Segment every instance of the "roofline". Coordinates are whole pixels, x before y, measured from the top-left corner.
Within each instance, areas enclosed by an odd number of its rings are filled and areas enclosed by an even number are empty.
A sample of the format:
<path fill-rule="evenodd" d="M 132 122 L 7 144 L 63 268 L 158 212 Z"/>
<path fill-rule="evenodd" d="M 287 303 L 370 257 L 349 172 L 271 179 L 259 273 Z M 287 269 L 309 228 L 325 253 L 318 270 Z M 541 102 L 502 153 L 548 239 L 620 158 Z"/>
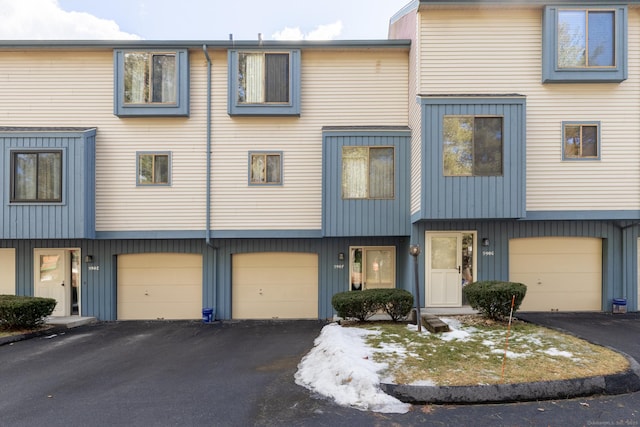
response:
<path fill-rule="evenodd" d="M 253 41 L 245 40 L 241 41 L 229 40 L 225 41 L 215 40 L 196 41 L 192 40 L 4 40 L 0 41 L 0 49 L 54 49 L 58 50 L 67 49 L 79 50 L 114 49 L 131 49 L 172 48 L 195 49 L 201 50 L 203 46 L 214 49 L 233 49 L 237 48 L 246 49 L 349 49 L 353 48 L 361 49 L 365 48 L 376 49 L 409 49 L 411 41 L 407 39 L 385 40 L 343 40 L 321 41 Z"/>

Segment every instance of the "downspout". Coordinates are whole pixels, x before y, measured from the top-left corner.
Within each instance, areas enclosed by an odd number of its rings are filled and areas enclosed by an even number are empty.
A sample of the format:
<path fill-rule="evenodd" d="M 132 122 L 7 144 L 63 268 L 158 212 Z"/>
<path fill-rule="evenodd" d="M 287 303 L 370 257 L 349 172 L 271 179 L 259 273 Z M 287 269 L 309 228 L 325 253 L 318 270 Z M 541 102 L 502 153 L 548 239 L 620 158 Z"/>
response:
<path fill-rule="evenodd" d="M 211 104 L 211 90 L 212 82 L 211 78 L 212 68 L 212 63 L 205 43 L 202 47 L 207 63 L 207 86 L 206 97 L 207 95 L 206 108 L 206 208 L 205 235 L 206 246 L 213 248 L 213 270 L 212 272 L 213 284 L 212 288 L 214 313 L 215 312 L 217 293 L 217 248 L 212 245 L 210 236 L 211 192 L 211 113 L 212 109 Z M 215 321 L 215 313 L 214 318 Z"/>
<path fill-rule="evenodd" d="M 206 219 L 205 224 L 206 234 L 205 238 L 207 246 L 212 246 L 210 236 L 211 187 L 210 181 L 211 175 L 211 95 L 211 75 L 212 63 L 208 53 L 206 44 L 203 44 L 203 51 L 207 61 L 207 89 L 206 116 L 207 114 L 206 123 Z"/>

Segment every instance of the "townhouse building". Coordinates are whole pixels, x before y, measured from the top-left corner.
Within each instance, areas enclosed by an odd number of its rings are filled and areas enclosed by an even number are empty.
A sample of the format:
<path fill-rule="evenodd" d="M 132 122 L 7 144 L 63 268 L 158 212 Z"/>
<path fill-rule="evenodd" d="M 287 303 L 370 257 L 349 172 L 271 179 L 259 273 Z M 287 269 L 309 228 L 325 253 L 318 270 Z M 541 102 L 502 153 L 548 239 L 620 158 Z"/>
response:
<path fill-rule="evenodd" d="M 332 318 L 331 297 L 336 293 L 384 286 L 413 290 L 413 261 L 408 247 L 418 245 L 420 304 L 426 308 L 463 306 L 462 287 L 470 281 L 494 279 L 524 282 L 529 289 L 521 310 L 549 311 L 610 310 L 613 298 L 625 298 L 630 310 L 637 310 L 640 276 L 640 1 L 609 2 L 477 1 L 413 1 L 390 19 L 389 40 L 306 42 L 245 41 L 0 41 L 0 77 L 5 102 L 0 105 L 0 190 L 0 293 L 47 296 L 58 300 L 54 315 L 94 316 L 102 320 L 198 319 L 204 306 L 214 308 L 217 319 Z"/>
<path fill-rule="evenodd" d="M 614 299 L 625 299 L 630 309 L 637 310 L 639 274 L 640 165 L 639 54 L 640 9 L 637 1 L 487 1 L 424 0 L 410 4 L 392 18 L 389 37 L 411 39 L 409 125 L 412 130 L 411 193 L 412 240 L 427 249 L 420 268 L 425 274 L 425 306 L 457 306 L 461 305 L 460 281 L 496 279 L 523 282 L 528 288 L 521 310 L 611 310 Z"/>
<path fill-rule="evenodd" d="M 409 233 L 409 192 L 408 63 L 409 41 L 385 40 L 323 43 L 239 42 L 4 42 L 0 48 L 0 72 L 5 100 L 0 109 L 0 128 L 3 200 L 0 221 L 2 286 L 0 292 L 55 297 L 59 303 L 53 315 L 94 316 L 102 320 L 129 319 L 198 319 L 204 306 L 216 309 L 216 318 L 326 318 L 332 316 L 331 295 L 349 289 L 349 256 L 377 259 L 379 268 L 366 274 L 371 286 L 398 286 Z M 342 168 L 350 181 L 342 183 Z"/>

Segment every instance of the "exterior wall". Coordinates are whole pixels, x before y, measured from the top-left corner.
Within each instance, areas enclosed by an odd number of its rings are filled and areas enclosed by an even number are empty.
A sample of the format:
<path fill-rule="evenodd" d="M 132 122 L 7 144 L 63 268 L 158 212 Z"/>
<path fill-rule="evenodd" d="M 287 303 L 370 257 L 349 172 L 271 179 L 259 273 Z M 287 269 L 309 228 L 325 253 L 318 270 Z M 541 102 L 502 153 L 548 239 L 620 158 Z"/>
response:
<path fill-rule="evenodd" d="M 618 223 L 613 221 L 515 221 L 509 220 L 499 221 L 453 221 L 421 222 L 414 225 L 414 237 L 422 247 L 425 247 L 424 236 L 426 231 L 471 230 L 477 230 L 478 239 L 487 238 L 492 242 L 489 247 L 478 247 L 476 280 L 509 280 L 509 240 L 514 238 L 537 237 L 591 237 L 603 239 L 603 280 L 602 311 L 611 311 L 613 298 L 627 297 L 629 310 L 636 311 L 638 307 L 636 278 L 629 275 L 637 269 L 634 259 L 638 259 L 637 249 L 629 250 L 623 246 L 623 242 L 633 241 L 633 236 L 638 234 L 637 227 L 635 231 L 631 231 L 632 227 L 625 229 Z M 420 283 L 424 283 L 424 257 L 419 257 Z"/>
<path fill-rule="evenodd" d="M 140 117 L 122 118 L 113 115 L 114 95 L 113 49 L 76 51 L 50 50 L 0 51 L 0 75 L 11 83 L 3 87 L 3 102 L 0 106 L 0 126 L 65 127 L 96 127 L 96 227 L 98 231 L 147 230 L 203 230 L 205 222 L 205 177 L 206 103 L 206 67 L 203 54 L 194 53 L 191 62 L 191 117 L 145 118 Z M 172 183 L 170 187 L 141 188 L 136 186 L 136 151 L 171 151 L 173 169 L 171 173 Z"/>
<path fill-rule="evenodd" d="M 322 226 L 322 127 L 327 126 L 407 126 L 407 50 L 303 50 L 301 57 L 301 117 L 230 117 L 227 113 L 227 69 L 226 52 L 215 51 L 211 56 L 213 62 L 212 169 L 212 209 L 211 222 L 214 233 L 237 230 L 318 230 L 318 236 Z M 279 151 L 283 153 L 283 186 L 248 186 L 248 151 Z"/>
<path fill-rule="evenodd" d="M 411 178 L 410 209 L 412 214 L 417 212 L 421 209 L 422 173 L 422 144 L 421 107 L 416 97 L 420 92 L 420 73 L 418 68 L 421 40 L 418 36 L 421 16 L 417 11 L 417 5 L 409 5 L 409 10 L 401 10 L 396 16 L 391 18 L 389 34 L 389 39 L 411 39 L 411 46 L 409 56 L 409 67 L 408 108 L 409 126 L 412 130 L 411 143 Z"/>
<path fill-rule="evenodd" d="M 423 105 L 423 126 L 422 133 L 424 137 L 422 192 L 422 219 L 478 218 L 521 218 L 525 216 L 525 114 L 525 99 L 519 96 L 506 97 L 424 97 L 421 101 Z M 503 171 L 501 176 L 444 176 L 443 165 L 443 119 L 445 115 L 494 115 L 503 117 L 502 141 Z"/>
<path fill-rule="evenodd" d="M 637 212 L 640 208 L 640 120 L 640 49 L 640 9 L 629 6 L 628 65 L 629 79 L 619 84 L 541 84 L 542 30 L 542 7 L 509 7 L 493 8 L 489 6 L 482 8 L 471 7 L 463 10 L 451 8 L 422 8 L 420 22 L 420 69 L 419 90 L 421 94 L 521 94 L 527 97 L 527 167 L 526 171 L 527 211 L 626 211 Z M 592 120 L 601 122 L 601 160 L 562 162 L 562 122 Z"/>
<path fill-rule="evenodd" d="M 396 246 L 396 284 L 401 289 L 407 280 L 407 272 L 402 266 L 408 265 L 408 238 L 362 237 L 358 238 L 291 239 L 228 239 L 212 240 L 212 246 L 206 246 L 204 239 L 166 240 L 0 240 L 0 248 L 15 248 L 17 295 L 34 295 L 33 250 L 37 248 L 81 248 L 81 260 L 87 255 L 93 255 L 93 263 L 81 262 L 81 316 L 94 316 L 101 320 L 110 321 L 117 319 L 117 255 L 126 254 L 169 252 L 203 254 L 203 307 L 215 307 L 217 319 L 231 319 L 231 291 L 232 269 L 231 258 L 233 254 L 259 252 L 293 252 L 316 253 L 319 257 L 319 283 L 318 308 L 319 318 L 332 318 L 334 314 L 331 299 L 335 293 L 349 290 L 349 271 L 348 260 L 338 261 L 338 252 L 349 254 L 349 246 Z"/>
<path fill-rule="evenodd" d="M 0 212 L 0 238 L 14 239 L 27 238 L 90 238 L 95 236 L 94 162 L 95 156 L 95 130 L 68 130 L 54 131 L 0 131 L 0 164 L 2 168 L 0 175 L 0 193 L 2 197 Z M 40 150 L 53 149 L 62 151 L 62 201 L 51 203 L 10 203 L 11 159 L 11 150 Z"/>
<path fill-rule="evenodd" d="M 366 130 L 338 130 L 325 131 L 323 154 L 323 236 L 401 236 L 410 234 L 409 196 L 409 169 L 410 131 L 406 129 L 384 130 L 378 129 Z M 375 146 L 394 147 L 394 198 L 389 200 L 359 199 L 344 200 L 342 196 L 342 150 L 343 146 Z"/>

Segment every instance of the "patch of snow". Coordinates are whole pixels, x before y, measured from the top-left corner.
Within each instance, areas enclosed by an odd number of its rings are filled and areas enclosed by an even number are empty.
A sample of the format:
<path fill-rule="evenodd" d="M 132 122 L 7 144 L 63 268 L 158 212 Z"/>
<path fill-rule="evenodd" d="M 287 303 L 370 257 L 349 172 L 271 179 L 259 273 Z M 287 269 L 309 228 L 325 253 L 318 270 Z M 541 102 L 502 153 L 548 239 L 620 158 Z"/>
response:
<path fill-rule="evenodd" d="M 387 413 L 407 413 L 412 405 L 404 403 L 393 397 L 384 393 L 379 387 L 380 381 L 379 372 L 385 370 L 387 365 L 373 361 L 373 350 L 365 344 L 364 340 L 367 335 L 378 334 L 379 332 L 357 328 L 344 328 L 337 324 L 333 323 L 324 327 L 315 342 L 315 346 L 302 360 L 295 375 L 296 383 L 322 395 L 332 398 L 340 405 L 353 407 L 362 410 L 368 410 Z"/>
<path fill-rule="evenodd" d="M 544 353 L 549 355 L 552 356 L 557 356 L 569 358 L 573 358 L 573 354 L 569 352 L 559 350 L 554 347 L 544 350 Z"/>
<path fill-rule="evenodd" d="M 513 359 L 530 357 L 532 355 L 529 353 L 516 353 L 509 350 L 508 349 L 505 356 L 509 359 Z M 490 353 L 495 354 L 504 355 L 504 350 L 498 349 L 494 349 L 490 351 L 492 352 Z"/>
<path fill-rule="evenodd" d="M 446 332 L 439 335 L 436 335 L 440 338 L 445 341 L 450 341 L 455 340 L 466 341 L 470 339 L 471 335 L 471 333 L 464 330 L 455 329 L 450 332 Z"/>
<path fill-rule="evenodd" d="M 417 386 L 435 386 L 437 385 L 434 381 L 430 380 L 418 380 L 420 381 L 416 381 L 408 385 Z"/>

